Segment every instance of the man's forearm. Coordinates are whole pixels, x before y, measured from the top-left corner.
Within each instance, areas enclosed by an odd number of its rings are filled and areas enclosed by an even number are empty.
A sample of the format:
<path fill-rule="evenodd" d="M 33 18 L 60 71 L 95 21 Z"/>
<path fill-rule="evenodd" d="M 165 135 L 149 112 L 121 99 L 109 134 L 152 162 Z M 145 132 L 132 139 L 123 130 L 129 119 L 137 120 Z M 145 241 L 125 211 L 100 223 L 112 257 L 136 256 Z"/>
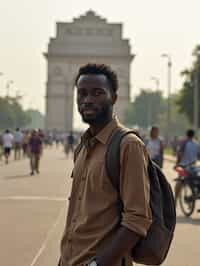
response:
<path fill-rule="evenodd" d="M 97 254 L 97 261 L 98 265 L 103 266 L 115 266 L 124 256 L 129 251 L 135 246 L 138 241 L 140 237 L 139 235 L 130 230 L 125 227 L 121 226 L 117 232 L 116 233 L 111 243 L 109 243 L 109 246 L 105 247 L 105 248 L 101 253 Z"/>

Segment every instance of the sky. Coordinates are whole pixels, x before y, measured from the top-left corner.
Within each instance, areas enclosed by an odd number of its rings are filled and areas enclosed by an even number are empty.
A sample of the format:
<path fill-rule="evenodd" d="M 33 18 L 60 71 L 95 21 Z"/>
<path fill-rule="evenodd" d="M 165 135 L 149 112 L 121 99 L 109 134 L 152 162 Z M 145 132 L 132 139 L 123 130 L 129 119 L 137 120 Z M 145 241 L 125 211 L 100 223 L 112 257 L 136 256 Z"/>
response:
<path fill-rule="evenodd" d="M 122 1 L 110 0 L 92 1 L 94 0 L 23 0 L 0 0 L 0 73 L 4 73 L 0 77 L 0 96 L 6 95 L 7 91 L 11 95 L 21 94 L 23 97 L 21 102 L 25 108 L 34 108 L 39 110 L 43 113 L 45 112 L 46 76 L 47 72 L 46 63 L 43 53 L 47 51 L 47 46 L 50 37 L 55 37 L 56 22 L 70 22 L 75 18 L 85 13 L 91 9 L 111 23 L 123 23 L 123 37 L 130 40 L 131 48 L 131 52 L 136 55 L 131 67 L 131 94 L 133 98 L 139 93 L 141 88 L 156 88 L 155 81 L 151 79 L 152 75 L 160 80 L 160 89 L 162 89 L 165 96 L 167 95 L 167 59 L 160 56 L 164 53 L 171 55 L 172 65 L 172 92 L 177 92 L 181 87 L 183 81 L 180 76 L 181 71 L 191 66 L 193 59 L 191 54 L 195 46 L 200 43 L 200 15 L 199 17 L 200 4 L 200 0 L 126 0 Z M 10 81 L 10 85 L 9 92 L 5 87 Z"/>

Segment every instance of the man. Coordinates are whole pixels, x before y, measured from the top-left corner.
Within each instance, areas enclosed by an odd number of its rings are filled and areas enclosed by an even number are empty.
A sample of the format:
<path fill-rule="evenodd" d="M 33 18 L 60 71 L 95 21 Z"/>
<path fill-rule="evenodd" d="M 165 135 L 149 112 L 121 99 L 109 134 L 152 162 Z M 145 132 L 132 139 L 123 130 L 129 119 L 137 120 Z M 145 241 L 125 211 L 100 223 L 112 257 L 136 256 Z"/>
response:
<path fill-rule="evenodd" d="M 3 135 L 2 139 L 4 152 L 5 159 L 5 163 L 8 164 L 11 151 L 13 144 L 13 136 L 8 129 L 7 129 Z"/>
<path fill-rule="evenodd" d="M 120 160 L 121 164 L 120 175 L 120 196 L 122 200 L 124 208 L 123 213 L 119 213 L 119 208 L 118 195 L 107 174 L 105 167 L 105 155 L 109 139 L 115 131 L 122 127 L 113 115 L 113 107 L 117 99 L 118 82 L 116 74 L 106 65 L 87 64 L 80 69 L 76 79 L 78 109 L 84 122 L 88 123 L 90 127 L 83 135 L 81 141 L 81 150 L 77 148 L 75 151 L 75 162 L 73 172 L 73 184 L 70 198 L 67 221 L 63 237 L 61 243 L 61 257 L 59 263 L 60 266 L 79 266 L 83 265 L 118 266 L 124 265 L 128 266 L 132 265 L 132 260 L 130 256 L 130 251 L 138 241 L 141 236 L 145 236 L 151 223 L 151 211 L 149 205 L 149 180 L 147 172 L 147 154 L 144 146 L 137 136 L 130 134 L 124 137 L 121 144 Z"/>
<path fill-rule="evenodd" d="M 196 140 L 194 139 L 195 135 L 195 131 L 192 129 L 188 129 L 186 132 L 186 137 L 182 140 L 178 146 L 177 151 L 177 159 L 176 163 L 175 168 L 180 165 L 180 166 L 185 167 L 191 166 L 195 164 L 198 159 L 198 158 L 200 151 L 200 147 Z M 181 186 L 182 186 L 180 182 L 176 182 L 175 187 L 175 202 L 177 206 L 177 203 L 180 192 Z"/>
<path fill-rule="evenodd" d="M 71 130 L 67 136 L 66 137 L 65 150 L 66 156 L 67 154 L 68 156 L 71 151 L 73 154 L 74 150 L 75 138 L 73 133 Z"/>
<path fill-rule="evenodd" d="M 19 160 L 21 157 L 22 142 L 23 140 L 23 134 L 18 127 L 17 129 L 16 127 L 16 131 L 14 133 L 14 156 L 15 160 Z"/>
<path fill-rule="evenodd" d="M 37 173 L 39 173 L 39 166 L 40 158 L 42 150 L 42 141 L 37 131 L 35 130 L 33 130 L 31 136 L 29 140 L 29 151 L 30 161 L 31 171 L 31 175 L 34 175 L 35 171 Z"/>
<path fill-rule="evenodd" d="M 188 129 L 186 133 L 186 138 L 183 139 L 177 149 L 177 158 L 176 165 L 180 165 L 184 167 L 187 166 L 189 166 L 195 164 L 198 159 L 198 157 L 200 149 L 199 145 L 195 139 L 194 140 L 195 135 L 195 131 L 192 129 Z"/>
<path fill-rule="evenodd" d="M 163 165 L 163 156 L 164 146 L 163 142 L 159 137 L 159 128 L 156 126 L 152 126 L 151 130 L 150 131 L 150 137 L 146 142 L 145 141 L 147 150 L 149 153 L 150 157 L 161 169 Z"/>
<path fill-rule="evenodd" d="M 23 157 L 26 158 L 24 157 L 28 156 L 28 151 L 29 153 L 28 147 L 30 136 L 29 130 L 26 130 L 23 135 L 22 145 L 23 151 Z"/>

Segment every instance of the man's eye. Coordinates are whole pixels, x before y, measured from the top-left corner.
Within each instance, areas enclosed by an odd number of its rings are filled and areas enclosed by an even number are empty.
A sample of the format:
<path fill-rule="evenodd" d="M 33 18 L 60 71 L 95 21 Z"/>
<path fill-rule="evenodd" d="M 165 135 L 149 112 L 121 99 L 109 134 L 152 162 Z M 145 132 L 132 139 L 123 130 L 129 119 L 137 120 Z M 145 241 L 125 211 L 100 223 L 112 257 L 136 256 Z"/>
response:
<path fill-rule="evenodd" d="M 87 95 L 88 94 L 84 91 L 79 91 L 78 94 L 79 97 L 86 97 Z"/>
<path fill-rule="evenodd" d="M 105 93 L 103 92 L 105 91 L 100 90 L 96 90 L 95 92 L 95 96 L 99 96 Z"/>

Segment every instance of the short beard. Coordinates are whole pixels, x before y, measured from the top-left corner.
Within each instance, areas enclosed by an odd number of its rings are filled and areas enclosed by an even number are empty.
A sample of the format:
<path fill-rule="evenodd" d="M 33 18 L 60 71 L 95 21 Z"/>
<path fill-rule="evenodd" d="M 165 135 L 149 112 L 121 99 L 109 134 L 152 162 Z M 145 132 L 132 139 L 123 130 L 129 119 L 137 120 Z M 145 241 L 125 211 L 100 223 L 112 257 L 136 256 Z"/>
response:
<path fill-rule="evenodd" d="M 102 112 L 97 113 L 96 117 L 92 118 L 84 118 L 84 116 L 82 116 L 82 120 L 86 123 L 93 126 L 98 125 L 104 124 L 105 122 L 109 121 L 109 120 L 112 116 L 113 109 L 112 105 L 108 104 L 110 105 L 103 106 L 105 107 L 100 111 Z"/>

